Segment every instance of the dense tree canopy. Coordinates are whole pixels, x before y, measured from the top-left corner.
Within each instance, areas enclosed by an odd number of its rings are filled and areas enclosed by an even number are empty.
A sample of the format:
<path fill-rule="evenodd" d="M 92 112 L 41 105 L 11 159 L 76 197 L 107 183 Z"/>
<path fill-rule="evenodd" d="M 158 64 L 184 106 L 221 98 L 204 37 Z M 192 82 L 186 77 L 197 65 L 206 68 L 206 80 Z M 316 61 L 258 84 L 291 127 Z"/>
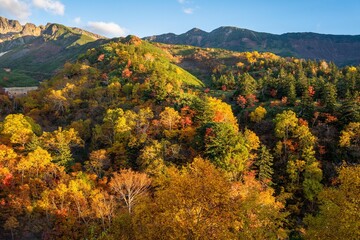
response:
<path fill-rule="evenodd" d="M 359 116 L 360 66 L 337 67 L 334 63 L 280 57 L 270 53 L 248 52 L 242 53 L 223 50 L 154 44 L 129 36 L 89 50 L 73 63 L 68 63 L 53 77 L 41 84 L 39 89 L 21 98 L 12 98 L 5 94 L 0 95 L 0 239 L 292 239 L 358 238 L 359 218 L 358 212 Z"/>

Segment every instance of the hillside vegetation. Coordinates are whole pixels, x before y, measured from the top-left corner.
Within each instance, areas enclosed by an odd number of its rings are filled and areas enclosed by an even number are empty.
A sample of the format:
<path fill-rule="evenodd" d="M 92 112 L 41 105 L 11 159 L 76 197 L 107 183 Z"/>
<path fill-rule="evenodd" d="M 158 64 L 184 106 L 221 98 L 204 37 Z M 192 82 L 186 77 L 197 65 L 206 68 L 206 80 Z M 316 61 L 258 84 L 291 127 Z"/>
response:
<path fill-rule="evenodd" d="M 332 35 L 312 33 L 286 33 L 280 35 L 260 32 L 234 27 L 220 27 L 210 32 L 206 32 L 200 29 L 195 28 L 185 33 L 178 35 L 172 33 L 159 35 L 155 36 L 147 37 L 145 39 L 156 42 L 171 44 L 190 45 L 201 47 L 221 48 L 236 51 L 248 51 L 271 52 L 284 57 L 294 57 L 315 60 L 321 60 L 332 61 L 341 66 L 360 63 L 360 35 L 353 36 L 347 35 Z"/>
<path fill-rule="evenodd" d="M 87 49 L 101 45 L 107 41 L 104 37 L 80 29 L 67 27 L 59 24 L 50 24 L 38 27 L 32 24 L 28 24 L 21 26 L 16 20 L 10 20 L 0 17 L 0 87 L 7 87 L 36 86 L 42 81 L 51 77 L 67 62 L 73 62 L 77 59 L 79 55 L 85 53 Z M 8 75 L 2 72 L 3 68 L 12 69 Z"/>
<path fill-rule="evenodd" d="M 0 238 L 9 239 L 263 239 L 360 239 L 359 216 L 360 102 L 360 66 L 348 66 L 341 68 L 330 62 L 283 58 L 272 53 L 246 52 L 241 53 L 218 49 L 151 43 L 131 35 L 87 50 L 72 63 L 68 62 L 50 79 L 41 83 L 39 89 L 22 98 L 12 99 L 5 94 L 0 95 Z"/>

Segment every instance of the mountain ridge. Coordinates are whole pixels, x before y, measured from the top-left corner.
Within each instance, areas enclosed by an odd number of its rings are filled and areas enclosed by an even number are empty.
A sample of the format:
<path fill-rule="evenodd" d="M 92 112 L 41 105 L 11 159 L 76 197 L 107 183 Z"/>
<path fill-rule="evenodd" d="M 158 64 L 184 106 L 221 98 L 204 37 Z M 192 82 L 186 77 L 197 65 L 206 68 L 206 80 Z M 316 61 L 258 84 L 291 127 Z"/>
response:
<path fill-rule="evenodd" d="M 78 55 L 85 53 L 90 48 L 95 47 L 102 43 L 107 41 L 106 37 L 78 28 L 69 27 L 55 23 L 49 23 L 45 25 L 36 26 L 35 24 L 29 23 L 22 25 L 16 20 L 10 20 L 0 16 L 0 86 L 21 86 L 38 85 L 39 82 L 49 77 L 66 62 L 76 59 Z M 7 72 L 3 69 L 10 69 L 12 72 Z"/>
<path fill-rule="evenodd" d="M 223 26 L 207 32 L 198 28 L 194 28 L 182 34 L 167 33 L 165 34 L 146 37 L 143 39 L 155 42 L 170 44 L 191 45 L 201 47 L 222 48 L 235 51 L 249 51 L 272 52 L 284 57 L 295 57 L 309 59 L 332 61 L 339 65 L 356 64 L 360 64 L 360 35 L 345 35 L 325 34 L 309 32 L 295 32 L 280 34 L 275 34 L 262 32 L 258 32 L 243 28 L 228 26 Z"/>
<path fill-rule="evenodd" d="M 4 40 L 2 39 L 10 38 L 28 36 L 38 36 L 42 35 L 46 31 L 47 31 L 50 26 L 65 26 L 60 24 L 54 23 L 48 23 L 44 26 L 45 25 L 40 25 L 38 26 L 32 23 L 27 23 L 23 25 L 22 26 L 18 20 L 13 20 L 5 18 L 0 16 L 0 42 Z M 75 27 L 65 27 L 76 33 L 81 34 L 87 35 L 96 39 L 104 39 L 107 38 L 98 34 L 94 33 Z"/>
<path fill-rule="evenodd" d="M 31 23 L 21 25 L 19 21 L 0 17 L 0 86 L 6 87 L 15 86 L 33 86 L 50 77 L 67 62 L 75 61 L 79 55 L 84 54 L 87 50 L 111 41 L 119 41 L 115 39 L 108 39 L 100 35 L 78 28 L 70 27 L 55 23 L 37 26 Z M 331 61 L 339 65 L 345 65 L 360 64 L 360 35 L 338 35 L 311 33 L 286 33 L 280 35 L 254 31 L 247 29 L 228 26 L 223 26 L 208 32 L 198 28 L 191 29 L 185 33 L 178 35 L 172 33 L 142 38 L 150 41 L 171 44 L 189 45 L 206 48 L 217 48 L 240 52 L 256 51 L 261 52 L 272 52 L 279 56 Z"/>

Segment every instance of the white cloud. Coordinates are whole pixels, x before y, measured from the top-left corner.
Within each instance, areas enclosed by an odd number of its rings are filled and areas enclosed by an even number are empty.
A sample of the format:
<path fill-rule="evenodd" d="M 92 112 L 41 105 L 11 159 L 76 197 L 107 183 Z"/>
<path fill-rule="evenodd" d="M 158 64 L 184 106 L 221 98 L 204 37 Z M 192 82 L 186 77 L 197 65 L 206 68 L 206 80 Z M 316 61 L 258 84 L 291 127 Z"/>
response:
<path fill-rule="evenodd" d="M 25 2 L 27 1 L 15 0 L 0 0 L 0 15 L 5 16 L 18 18 L 21 21 L 25 21 L 31 15 L 30 6 Z"/>
<path fill-rule="evenodd" d="M 183 6 L 182 9 L 182 11 L 186 14 L 193 14 L 195 10 L 193 2 L 188 0 L 177 0 L 177 2 Z"/>
<path fill-rule="evenodd" d="M 81 22 L 81 18 L 80 17 L 76 17 L 73 21 L 77 24 L 80 24 Z"/>
<path fill-rule="evenodd" d="M 48 0 L 33 0 L 33 5 L 38 8 L 42 9 L 53 14 L 58 15 L 64 15 L 65 10 L 65 6 L 60 1 Z"/>
<path fill-rule="evenodd" d="M 185 14 L 193 14 L 194 13 L 194 9 L 192 8 L 184 8 L 183 11 Z"/>
<path fill-rule="evenodd" d="M 126 32 L 126 30 L 127 29 L 123 28 L 117 24 L 112 22 L 103 22 L 99 21 L 101 22 L 88 22 L 88 24 L 87 28 L 95 33 L 107 36 L 108 37 L 114 37 L 125 36 Z"/>

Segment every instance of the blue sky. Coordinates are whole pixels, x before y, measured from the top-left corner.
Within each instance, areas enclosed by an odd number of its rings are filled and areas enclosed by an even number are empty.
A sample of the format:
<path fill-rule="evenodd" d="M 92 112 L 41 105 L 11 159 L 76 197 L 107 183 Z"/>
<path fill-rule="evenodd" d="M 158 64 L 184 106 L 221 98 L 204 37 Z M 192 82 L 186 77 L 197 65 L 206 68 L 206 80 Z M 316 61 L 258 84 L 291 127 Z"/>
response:
<path fill-rule="evenodd" d="M 279 34 L 289 32 L 312 32 L 334 34 L 343 34 L 360 35 L 360 0 L 125 0 L 103 0 L 99 1 L 89 0 L 0 0 L 0 15 L 12 19 L 19 19 L 22 23 L 29 22 L 44 25 L 49 22 L 79 27 L 111 37 L 133 34 L 141 37 L 171 32 L 178 34 L 183 33 L 195 27 L 208 31 L 215 29 L 221 26 L 232 26 L 264 32 Z"/>

